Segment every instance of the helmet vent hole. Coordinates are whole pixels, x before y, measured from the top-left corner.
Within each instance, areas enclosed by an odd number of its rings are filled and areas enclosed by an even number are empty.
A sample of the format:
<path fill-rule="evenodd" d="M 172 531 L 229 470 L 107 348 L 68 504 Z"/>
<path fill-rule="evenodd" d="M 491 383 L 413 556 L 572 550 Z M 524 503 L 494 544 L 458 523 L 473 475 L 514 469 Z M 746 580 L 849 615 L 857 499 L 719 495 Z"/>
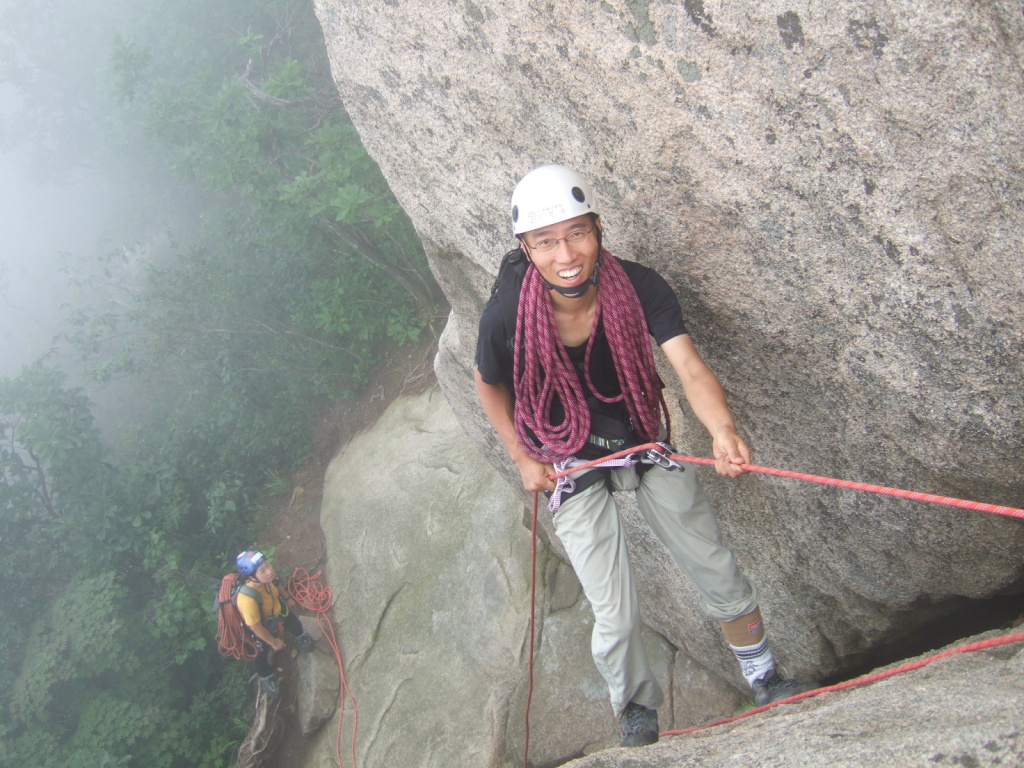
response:
<path fill-rule="evenodd" d="M 582 189 L 574 186 L 571 190 L 571 193 L 574 199 L 581 203 L 585 201 L 585 195 Z"/>
<path fill-rule="evenodd" d="M 517 222 L 519 217 L 519 210 L 518 206 L 513 206 L 511 212 L 513 223 Z"/>

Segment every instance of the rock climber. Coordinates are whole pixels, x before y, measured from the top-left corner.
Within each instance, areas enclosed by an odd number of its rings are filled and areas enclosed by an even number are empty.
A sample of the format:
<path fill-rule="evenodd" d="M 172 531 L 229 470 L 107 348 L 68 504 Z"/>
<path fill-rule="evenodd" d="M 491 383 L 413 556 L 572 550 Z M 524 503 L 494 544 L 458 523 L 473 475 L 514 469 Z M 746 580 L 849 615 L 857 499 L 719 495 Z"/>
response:
<path fill-rule="evenodd" d="M 281 651 L 286 647 L 280 631 L 281 626 L 295 637 L 301 652 L 308 653 L 315 649 L 315 641 L 304 629 L 299 618 L 290 608 L 292 601 L 287 592 L 278 585 L 276 570 L 263 553 L 255 550 L 245 550 L 236 557 L 239 586 L 234 598 L 238 612 L 257 651 L 253 664 L 264 692 L 271 698 L 278 698 L 280 694 L 279 684 L 270 660 L 271 651 Z"/>
<path fill-rule="evenodd" d="M 516 186 L 511 199 L 511 216 L 518 247 L 508 253 L 480 322 L 474 379 L 483 409 L 518 469 L 526 491 L 545 492 L 559 502 L 552 521 L 594 612 L 592 656 L 608 687 L 613 712 L 619 723 L 622 746 L 642 746 L 658 741 L 657 711 L 664 699 L 642 643 L 638 595 L 613 491 L 634 491 L 641 513 L 699 592 L 705 612 L 717 619 L 759 706 L 812 688 L 780 673 L 765 636 L 756 587 L 740 572 L 732 552 L 722 541 L 715 511 L 703 492 L 693 466 L 654 456 L 649 463 L 578 471 L 557 483 L 551 476 L 573 465 L 665 437 L 667 415 L 649 337 L 653 337 L 678 377 L 691 408 L 712 436 L 716 471 L 733 479 L 746 473 L 741 465 L 751 463 L 749 447 L 739 434 L 719 380 L 701 358 L 685 326 L 677 297 L 661 275 L 640 264 L 615 258 L 602 245 L 603 225 L 591 185 L 577 172 L 556 164 L 533 169 Z"/>

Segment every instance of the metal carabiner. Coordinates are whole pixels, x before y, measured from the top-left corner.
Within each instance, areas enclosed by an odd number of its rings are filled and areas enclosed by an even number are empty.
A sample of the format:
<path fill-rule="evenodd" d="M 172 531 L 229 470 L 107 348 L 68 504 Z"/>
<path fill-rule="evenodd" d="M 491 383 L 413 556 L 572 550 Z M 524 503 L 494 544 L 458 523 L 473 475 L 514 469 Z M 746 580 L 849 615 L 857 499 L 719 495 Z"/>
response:
<path fill-rule="evenodd" d="M 645 462 L 653 464 L 670 471 L 674 470 L 685 471 L 685 466 L 679 461 L 671 458 L 668 454 L 674 452 L 674 448 L 670 444 L 664 443 L 658 443 L 659 448 L 652 448 L 647 450 L 646 455 Z"/>

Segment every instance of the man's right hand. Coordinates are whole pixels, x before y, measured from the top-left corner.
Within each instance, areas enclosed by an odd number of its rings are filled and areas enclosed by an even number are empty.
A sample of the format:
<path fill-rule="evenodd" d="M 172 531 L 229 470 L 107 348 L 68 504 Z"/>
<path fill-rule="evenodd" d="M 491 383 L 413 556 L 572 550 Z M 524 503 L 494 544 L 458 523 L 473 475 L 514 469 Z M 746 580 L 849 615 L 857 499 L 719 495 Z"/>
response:
<path fill-rule="evenodd" d="M 515 459 L 518 468 L 520 472 L 524 488 L 530 492 L 554 491 L 556 487 L 556 481 L 550 478 L 555 472 L 553 465 L 540 462 L 524 453 Z"/>
<path fill-rule="evenodd" d="M 536 460 L 527 454 L 519 442 L 513 422 L 514 412 L 512 395 L 504 384 L 489 384 L 483 381 L 482 375 L 476 369 L 474 376 L 479 397 L 485 413 L 501 439 L 510 456 L 519 469 L 524 487 L 529 492 L 554 491 L 557 483 L 549 477 L 555 473 L 553 466 Z"/>

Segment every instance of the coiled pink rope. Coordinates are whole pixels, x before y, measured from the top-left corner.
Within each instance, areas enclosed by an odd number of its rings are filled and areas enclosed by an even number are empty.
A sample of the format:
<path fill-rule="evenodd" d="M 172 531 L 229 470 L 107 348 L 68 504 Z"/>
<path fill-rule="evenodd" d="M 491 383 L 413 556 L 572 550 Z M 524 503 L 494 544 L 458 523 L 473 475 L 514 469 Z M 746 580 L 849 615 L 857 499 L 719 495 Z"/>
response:
<path fill-rule="evenodd" d="M 533 458 L 547 462 L 567 458 L 580 450 L 589 438 L 591 420 L 579 379 L 560 339 L 550 294 L 536 268 L 531 264 L 524 275 L 517 316 L 514 353 L 515 389 L 514 425 L 521 444 Z M 618 261 L 606 250 L 601 249 L 602 260 L 595 315 L 585 353 L 585 374 L 587 386 L 599 400 L 608 403 L 624 401 L 640 440 L 652 440 L 658 437 L 663 412 L 668 427 L 668 411 L 664 404 L 645 317 L 634 287 Z M 602 320 L 622 393 L 609 397 L 597 391 L 590 378 L 590 360 L 597 329 Z M 552 424 L 551 410 L 556 398 L 565 412 L 564 422 Z M 542 444 L 538 450 L 530 433 Z"/>

